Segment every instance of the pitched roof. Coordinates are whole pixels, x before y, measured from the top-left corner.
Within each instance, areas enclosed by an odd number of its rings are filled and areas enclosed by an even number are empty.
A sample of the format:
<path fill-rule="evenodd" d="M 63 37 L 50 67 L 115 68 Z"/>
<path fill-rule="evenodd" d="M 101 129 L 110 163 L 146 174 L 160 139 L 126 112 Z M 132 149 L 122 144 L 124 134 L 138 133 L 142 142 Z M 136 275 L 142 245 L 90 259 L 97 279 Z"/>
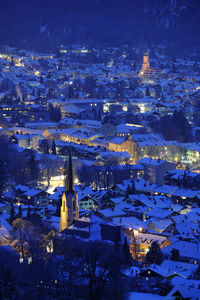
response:
<path fill-rule="evenodd" d="M 162 249 L 163 253 L 166 254 L 171 255 L 172 253 L 172 249 L 176 249 L 179 250 L 180 256 L 181 256 L 189 258 L 200 259 L 200 252 L 198 243 L 187 242 L 185 241 L 179 240 L 174 243 Z"/>
<path fill-rule="evenodd" d="M 192 277 L 199 267 L 198 264 L 191 264 L 183 262 L 177 261 L 168 260 L 164 260 L 161 265 L 161 267 L 162 267 L 169 270 L 169 273 L 177 273 L 187 278 L 188 278 Z"/>

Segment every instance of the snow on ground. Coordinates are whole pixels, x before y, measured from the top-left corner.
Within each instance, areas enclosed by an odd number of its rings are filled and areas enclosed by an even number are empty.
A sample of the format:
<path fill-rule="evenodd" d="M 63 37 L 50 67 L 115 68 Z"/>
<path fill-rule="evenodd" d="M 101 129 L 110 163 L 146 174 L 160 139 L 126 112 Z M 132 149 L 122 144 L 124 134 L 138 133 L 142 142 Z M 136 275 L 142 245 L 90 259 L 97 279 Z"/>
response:
<path fill-rule="evenodd" d="M 163 299 L 166 297 L 154 294 L 145 293 L 131 292 L 129 295 L 129 296 L 128 300 L 156 300 Z"/>

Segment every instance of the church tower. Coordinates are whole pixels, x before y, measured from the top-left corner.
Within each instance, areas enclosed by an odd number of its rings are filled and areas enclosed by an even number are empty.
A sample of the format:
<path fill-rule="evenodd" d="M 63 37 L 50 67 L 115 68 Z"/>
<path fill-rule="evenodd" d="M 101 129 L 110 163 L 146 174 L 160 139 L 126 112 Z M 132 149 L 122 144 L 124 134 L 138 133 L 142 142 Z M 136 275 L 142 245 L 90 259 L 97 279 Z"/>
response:
<path fill-rule="evenodd" d="M 143 59 L 142 70 L 144 72 L 144 74 L 146 70 L 150 69 L 149 57 L 148 53 L 144 53 Z"/>
<path fill-rule="evenodd" d="M 69 152 L 69 157 L 67 167 L 65 163 L 65 190 L 62 195 L 62 204 L 60 210 L 60 224 L 59 231 L 61 232 L 72 224 L 74 220 L 78 220 L 79 218 L 78 193 L 74 191 L 73 172 L 72 162 L 71 153 L 71 149 Z"/>
<path fill-rule="evenodd" d="M 144 53 L 143 58 L 142 70 L 141 71 L 139 74 L 140 77 L 148 78 L 150 77 L 152 73 L 152 69 L 150 67 L 149 59 L 149 55 L 148 53 Z"/>

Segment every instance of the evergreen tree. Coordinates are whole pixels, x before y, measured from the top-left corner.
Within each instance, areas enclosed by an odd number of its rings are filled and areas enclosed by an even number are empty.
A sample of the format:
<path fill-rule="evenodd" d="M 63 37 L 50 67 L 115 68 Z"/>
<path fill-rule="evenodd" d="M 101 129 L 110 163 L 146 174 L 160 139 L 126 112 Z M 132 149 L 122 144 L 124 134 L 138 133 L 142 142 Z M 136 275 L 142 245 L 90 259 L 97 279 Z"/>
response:
<path fill-rule="evenodd" d="M 136 191 L 134 179 L 132 181 L 132 194 L 136 193 Z"/>
<path fill-rule="evenodd" d="M 31 215 L 30 204 L 28 206 L 27 214 L 27 218 L 26 216 L 27 220 L 30 220 Z"/>
<path fill-rule="evenodd" d="M 45 140 L 42 140 L 40 144 L 39 149 L 40 152 L 45 154 L 49 154 L 49 144 L 47 139 L 43 139 Z"/>
<path fill-rule="evenodd" d="M 52 149 L 52 154 L 55 155 L 56 155 L 56 149 L 55 140 L 53 140 L 52 146 L 51 151 Z"/>
<path fill-rule="evenodd" d="M 186 170 L 184 170 L 183 181 L 183 187 L 186 188 L 187 184 L 187 179 Z"/>
<path fill-rule="evenodd" d="M 74 94 L 74 90 L 72 85 L 73 84 L 69 85 L 68 95 L 69 99 L 73 98 Z"/>
<path fill-rule="evenodd" d="M 10 217 L 9 221 L 12 225 L 12 223 L 15 219 L 15 215 L 14 206 L 12 202 L 11 206 Z"/>
<path fill-rule="evenodd" d="M 123 247 L 123 252 L 126 253 L 127 253 L 127 250 L 129 253 L 128 241 L 127 243 L 127 239 L 125 236 Z"/>
<path fill-rule="evenodd" d="M 8 176 L 7 163 L 2 159 L 0 159 L 0 196 L 4 191 L 4 189 L 8 180 L 9 177 Z"/>
<path fill-rule="evenodd" d="M 29 164 L 31 179 L 33 180 L 37 180 L 38 178 L 38 174 L 39 172 L 37 163 L 35 159 L 35 155 L 34 152 L 31 156 L 30 161 L 29 159 Z"/>
<path fill-rule="evenodd" d="M 92 111 L 91 117 L 93 120 L 97 120 L 97 112 L 95 108 L 93 108 Z"/>
<path fill-rule="evenodd" d="M 22 218 L 22 210 L 21 203 L 20 203 L 18 212 L 17 216 L 18 218 Z"/>
<path fill-rule="evenodd" d="M 60 196 L 58 203 L 57 201 L 57 205 L 55 215 L 59 217 L 60 217 L 60 209 L 62 204 L 62 200 Z"/>
<path fill-rule="evenodd" d="M 97 113 L 97 120 L 101 121 L 102 119 L 101 110 L 99 109 Z"/>
<path fill-rule="evenodd" d="M 116 252 L 118 252 L 119 248 L 119 240 L 117 235 L 116 234 L 114 241 L 114 247 Z"/>
<path fill-rule="evenodd" d="M 119 243 L 121 238 L 120 233 L 120 229 L 118 229 L 115 235 L 114 242 L 115 247 L 115 251 L 118 252 L 119 248 Z"/>
<path fill-rule="evenodd" d="M 132 193 L 130 192 L 132 191 L 130 185 L 127 186 L 126 194 L 127 196 Z"/>
<path fill-rule="evenodd" d="M 58 122 L 60 121 L 62 116 L 61 111 L 59 106 L 54 107 L 50 102 L 49 107 L 49 115 L 50 121 L 54 122 Z"/>
<path fill-rule="evenodd" d="M 177 184 L 180 188 L 181 183 L 180 178 L 180 176 L 178 176 Z"/>
<path fill-rule="evenodd" d="M 58 107 L 58 106 L 54 108 L 54 122 L 59 122 L 60 121 L 62 116 L 61 112 L 60 107 Z"/>
<path fill-rule="evenodd" d="M 195 140 L 196 142 L 200 142 L 200 130 L 196 130 L 195 136 Z"/>
<path fill-rule="evenodd" d="M 49 144 L 47 140 L 45 140 L 46 143 L 44 149 L 44 154 L 49 154 Z"/>
<path fill-rule="evenodd" d="M 194 124 L 199 127 L 200 125 L 200 105 L 199 101 L 198 101 L 193 110 L 193 116 Z"/>
<path fill-rule="evenodd" d="M 146 87 L 145 96 L 150 96 L 150 91 L 148 86 Z"/>
<path fill-rule="evenodd" d="M 33 86 L 32 91 L 32 95 L 35 96 L 35 88 Z"/>
<path fill-rule="evenodd" d="M 10 65 L 13 66 L 15 65 L 14 60 L 14 58 L 12 56 L 11 59 Z"/>
<path fill-rule="evenodd" d="M 162 253 L 159 245 L 157 241 L 154 241 L 151 245 L 148 252 L 147 253 L 146 258 L 146 262 L 149 264 L 157 264 L 159 265 L 162 261 Z"/>
<path fill-rule="evenodd" d="M 132 260 L 129 248 L 129 245 L 127 241 L 127 239 L 125 236 L 123 247 L 123 253 L 124 259 L 127 264 L 131 264 Z"/>
<path fill-rule="evenodd" d="M 40 76 L 40 83 L 43 84 L 44 83 L 43 76 Z"/>
<path fill-rule="evenodd" d="M 52 104 L 50 102 L 49 107 L 49 115 L 50 121 L 53 121 L 54 117 L 54 108 Z"/>

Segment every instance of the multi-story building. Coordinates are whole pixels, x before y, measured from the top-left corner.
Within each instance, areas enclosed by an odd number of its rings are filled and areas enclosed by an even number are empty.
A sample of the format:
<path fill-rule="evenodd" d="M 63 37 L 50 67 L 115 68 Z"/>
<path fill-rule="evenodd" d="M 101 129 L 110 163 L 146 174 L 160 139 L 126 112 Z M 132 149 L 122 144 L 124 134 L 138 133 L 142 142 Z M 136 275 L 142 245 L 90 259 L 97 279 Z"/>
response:
<path fill-rule="evenodd" d="M 148 180 L 152 183 L 155 183 L 160 185 L 164 184 L 164 176 L 167 171 L 170 171 L 176 168 L 176 164 L 172 163 L 158 159 L 154 159 L 146 157 L 144 157 L 138 161 L 138 163 L 144 166 L 145 170 L 144 174 L 144 178 Z"/>
<path fill-rule="evenodd" d="M 24 148 L 36 150 L 38 149 L 38 143 L 39 137 L 38 135 L 30 134 L 15 134 L 15 135 L 10 137 L 10 140 L 13 142 L 18 144 L 20 148 Z"/>
<path fill-rule="evenodd" d="M 135 157 L 136 149 L 136 144 L 132 139 L 130 136 L 127 140 L 125 137 L 116 137 L 110 141 L 107 149 L 111 151 L 120 152 L 126 151 L 133 157 Z"/>
<path fill-rule="evenodd" d="M 153 140 L 149 141 L 141 141 L 137 142 L 136 155 L 137 158 L 139 159 L 146 156 L 149 157 L 158 159 L 160 158 L 161 159 L 178 162 L 179 160 L 179 150 L 180 148 L 178 142 L 174 141 Z"/>
<path fill-rule="evenodd" d="M 72 142 L 78 144 L 83 144 L 90 145 L 90 142 L 94 140 L 96 138 L 100 136 L 96 134 L 91 132 L 86 129 L 80 129 L 82 128 L 74 130 L 73 129 L 69 129 L 61 130 L 60 133 L 60 137 L 62 141 Z"/>

